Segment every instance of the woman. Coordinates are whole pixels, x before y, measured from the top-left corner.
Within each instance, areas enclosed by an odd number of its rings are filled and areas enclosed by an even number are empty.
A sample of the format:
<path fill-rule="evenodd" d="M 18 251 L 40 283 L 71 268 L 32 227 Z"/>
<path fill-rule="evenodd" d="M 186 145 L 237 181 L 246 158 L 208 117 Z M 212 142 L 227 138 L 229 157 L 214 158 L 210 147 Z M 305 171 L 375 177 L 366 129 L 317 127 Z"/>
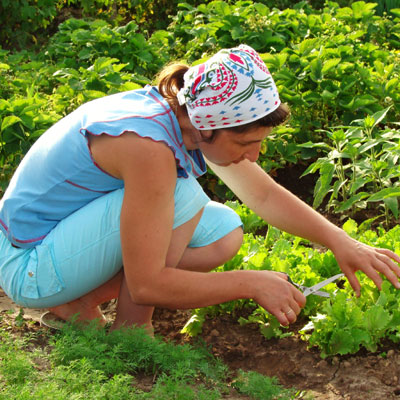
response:
<path fill-rule="evenodd" d="M 358 296 L 361 288 L 354 272 L 362 269 L 380 288 L 383 274 L 399 289 L 400 258 L 389 250 L 372 248 L 354 240 L 276 183 L 256 163 L 262 142 L 276 125 L 285 121 L 288 111 L 281 103 L 274 81 L 256 51 L 246 45 L 240 47 L 221 51 L 204 63 L 191 68 L 181 65 L 170 66 L 161 73 L 158 86 L 109 96 L 85 104 L 58 122 L 35 143 L 18 168 L 0 204 L 1 241 L 0 284 L 14 301 L 25 307 L 49 308 L 52 313 L 66 320 L 79 313 L 79 320 L 105 319 L 98 306 L 109 299 L 118 298 L 117 315 L 112 328 L 144 324 L 150 331 L 153 306 L 185 309 L 201 307 L 242 298 L 251 298 L 275 316 L 283 326 L 293 323 L 305 303 L 304 295 L 288 282 L 285 274 L 269 271 L 237 271 L 204 274 L 235 255 L 242 243 L 241 221 L 233 211 L 224 206 L 210 201 L 195 179 L 206 171 L 203 155 L 211 168 L 243 202 L 269 223 L 279 228 L 321 244 L 331 249 Z"/>

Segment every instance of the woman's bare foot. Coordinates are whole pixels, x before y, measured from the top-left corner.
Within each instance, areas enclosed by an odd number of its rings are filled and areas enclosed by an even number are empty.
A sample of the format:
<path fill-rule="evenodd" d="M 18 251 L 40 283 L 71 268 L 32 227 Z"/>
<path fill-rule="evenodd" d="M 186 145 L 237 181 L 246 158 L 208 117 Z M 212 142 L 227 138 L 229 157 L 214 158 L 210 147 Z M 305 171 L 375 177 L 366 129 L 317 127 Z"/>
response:
<path fill-rule="evenodd" d="M 107 321 L 100 309 L 99 306 L 89 307 L 82 299 L 78 299 L 71 302 L 55 307 L 49 308 L 49 311 L 64 320 L 69 321 L 76 316 L 76 321 L 83 322 L 89 322 L 94 320 L 98 320 L 100 326 L 105 326 Z"/>
<path fill-rule="evenodd" d="M 107 322 L 99 307 L 99 305 L 118 297 L 123 276 L 123 272 L 121 271 L 108 281 L 99 287 L 77 299 L 68 303 L 55 307 L 49 308 L 49 311 L 60 318 L 66 321 L 70 321 L 73 317 L 77 315 L 76 321 L 87 322 L 92 321 L 97 319 L 100 326 L 104 326 Z"/>

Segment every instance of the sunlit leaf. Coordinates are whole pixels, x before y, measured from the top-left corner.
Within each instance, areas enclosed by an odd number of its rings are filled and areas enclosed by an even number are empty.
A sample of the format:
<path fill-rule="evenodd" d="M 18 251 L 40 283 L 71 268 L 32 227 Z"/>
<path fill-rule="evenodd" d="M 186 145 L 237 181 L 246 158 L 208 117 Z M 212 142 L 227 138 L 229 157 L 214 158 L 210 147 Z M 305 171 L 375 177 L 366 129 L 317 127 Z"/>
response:
<path fill-rule="evenodd" d="M 6 116 L 3 120 L 1 126 L 1 131 L 3 131 L 9 127 L 19 122 L 21 122 L 21 118 L 17 116 L 13 115 L 9 116 Z"/>

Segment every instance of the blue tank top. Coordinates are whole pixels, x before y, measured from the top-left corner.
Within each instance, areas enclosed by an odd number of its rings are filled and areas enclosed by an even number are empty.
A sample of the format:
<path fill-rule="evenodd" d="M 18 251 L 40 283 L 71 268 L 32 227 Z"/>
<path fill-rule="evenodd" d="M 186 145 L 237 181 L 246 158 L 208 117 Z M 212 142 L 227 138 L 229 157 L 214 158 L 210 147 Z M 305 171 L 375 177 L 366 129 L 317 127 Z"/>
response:
<path fill-rule="evenodd" d="M 19 165 L 0 203 L 0 228 L 13 244 L 22 248 L 31 248 L 40 243 L 59 221 L 96 198 L 124 186 L 123 181 L 113 177 L 96 165 L 91 155 L 88 138 L 89 134 L 118 136 L 128 131 L 132 131 L 141 136 L 165 143 L 174 153 L 177 167 L 178 178 L 187 178 L 189 174 L 197 177 L 205 173 L 206 168 L 203 156 L 199 150 L 187 151 L 184 145 L 180 128 L 175 115 L 165 100 L 154 87 L 147 86 L 143 89 L 120 93 L 94 100 L 83 105 L 73 112 L 56 123 L 37 140 Z"/>

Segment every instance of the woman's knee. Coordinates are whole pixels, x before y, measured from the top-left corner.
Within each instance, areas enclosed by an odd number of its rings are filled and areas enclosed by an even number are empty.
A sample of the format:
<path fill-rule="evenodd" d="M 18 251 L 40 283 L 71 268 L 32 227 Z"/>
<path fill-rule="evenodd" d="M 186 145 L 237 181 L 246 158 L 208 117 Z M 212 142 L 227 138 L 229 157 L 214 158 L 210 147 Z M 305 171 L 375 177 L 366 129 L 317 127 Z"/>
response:
<path fill-rule="evenodd" d="M 238 252 L 243 242 L 243 230 L 241 225 L 233 230 L 228 234 L 214 243 L 214 251 L 220 258 L 218 266 L 228 261 L 235 256 Z"/>
<path fill-rule="evenodd" d="M 185 251 L 201 218 L 204 209 L 203 208 L 195 214 L 193 218 L 179 226 L 172 231 L 171 240 L 166 257 L 166 266 L 173 268 L 177 266 Z"/>
<path fill-rule="evenodd" d="M 221 238 L 207 245 L 199 247 L 189 247 L 187 248 L 177 266 L 177 268 L 187 270 L 201 272 L 208 272 L 223 264 L 236 255 L 241 246 L 243 238 L 243 231 L 241 227 L 237 227 Z"/>
<path fill-rule="evenodd" d="M 168 252 L 166 265 L 169 267 L 175 267 L 186 269 L 208 271 L 225 262 L 234 256 L 237 252 L 242 244 L 243 236 L 242 223 L 239 216 L 230 208 L 222 204 L 211 201 L 193 218 L 174 230 L 172 235 L 170 247 Z"/>

